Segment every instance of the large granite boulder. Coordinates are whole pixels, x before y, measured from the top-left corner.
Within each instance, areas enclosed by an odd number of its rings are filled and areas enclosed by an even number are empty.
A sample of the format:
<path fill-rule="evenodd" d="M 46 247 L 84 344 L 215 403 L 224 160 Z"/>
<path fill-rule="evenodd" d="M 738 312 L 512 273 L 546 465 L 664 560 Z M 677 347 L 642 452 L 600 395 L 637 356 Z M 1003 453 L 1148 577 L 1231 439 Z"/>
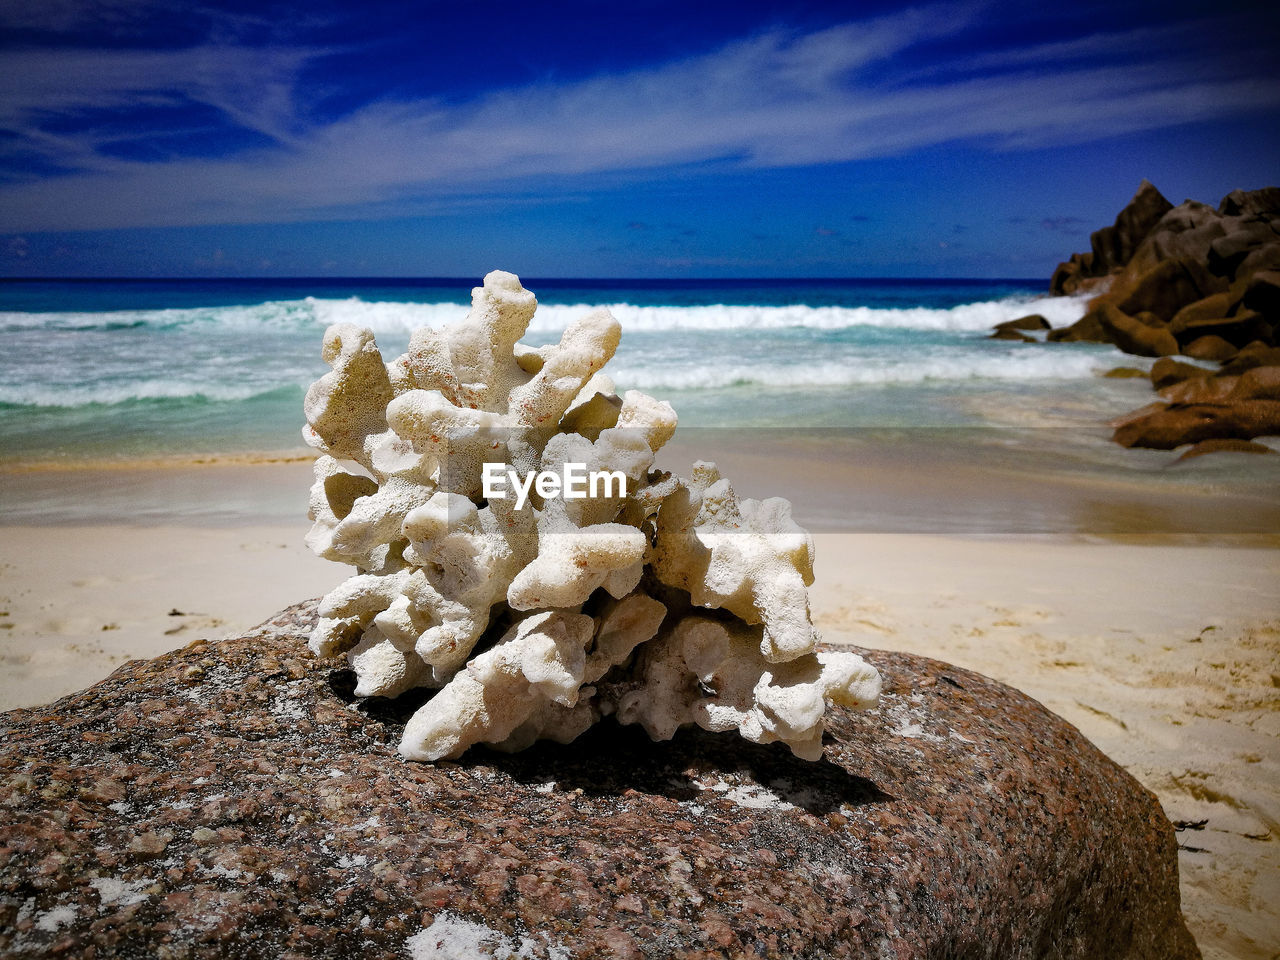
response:
<path fill-rule="evenodd" d="M 613 957 L 1178 958 L 1199 956 L 1180 916 L 1175 836 L 1156 799 L 1069 725 L 1019 692 L 967 671 L 905 654 L 865 651 L 888 680 L 880 709 L 863 714 L 835 711 L 824 762 L 797 761 L 784 747 L 689 730 L 656 745 L 636 729 L 602 724 L 568 747 L 545 743 L 515 756 L 475 750 L 456 762 L 407 764 L 394 749 L 412 703 L 354 700 L 352 674 L 310 656 L 304 642 L 314 620 L 314 602 L 291 608 L 245 636 L 128 664 L 103 683 L 49 706 L 6 714 L 0 771 L 0 953 L 7 957 L 270 958 L 361 957 Z"/>

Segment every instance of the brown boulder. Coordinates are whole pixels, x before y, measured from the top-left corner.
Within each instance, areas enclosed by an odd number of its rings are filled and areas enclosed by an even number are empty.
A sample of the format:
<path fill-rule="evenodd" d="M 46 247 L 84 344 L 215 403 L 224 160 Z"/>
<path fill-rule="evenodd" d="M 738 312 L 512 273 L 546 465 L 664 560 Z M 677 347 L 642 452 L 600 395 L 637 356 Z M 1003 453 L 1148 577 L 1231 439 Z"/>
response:
<path fill-rule="evenodd" d="M 1138 422 L 1155 413 L 1167 409 L 1169 405 L 1164 402 L 1154 401 L 1141 407 L 1126 413 L 1109 421 L 1108 425 L 1117 430 L 1130 424 Z"/>
<path fill-rule="evenodd" d="M 1190 379 L 1161 388 L 1158 392 L 1170 403 L 1186 405 L 1195 404 L 1220 404 L 1230 402 L 1239 378 L 1234 376 L 1221 376 L 1199 377 Z"/>
<path fill-rule="evenodd" d="M 1141 311 L 1134 315 L 1134 319 L 1149 327 L 1164 329 L 1168 328 L 1168 323 L 1151 311 Z"/>
<path fill-rule="evenodd" d="M 1280 217 L 1280 187 L 1265 187 L 1254 191 L 1234 190 L 1225 196 L 1220 204 L 1219 209 L 1225 216 L 1257 216 Z"/>
<path fill-rule="evenodd" d="M 1261 271 L 1280 270 L 1280 241 L 1261 246 L 1250 251 L 1236 269 L 1231 289 L 1233 300 L 1239 298 L 1236 296 L 1237 284 L 1241 293 L 1247 288 L 1249 278 Z"/>
<path fill-rule="evenodd" d="M 1092 268 L 1093 253 L 1075 253 L 1065 262 L 1059 264 L 1052 275 L 1050 285 L 1050 293 L 1054 295 L 1069 295 L 1081 291 L 1086 283 L 1094 279 Z"/>
<path fill-rule="evenodd" d="M 1244 309 L 1232 316 L 1186 322 L 1180 329 L 1174 332 L 1176 339 L 1181 343 L 1189 343 L 1198 338 L 1210 335 L 1218 336 L 1226 340 L 1237 348 L 1254 341 L 1269 342 L 1273 336 L 1271 326 L 1255 311 Z"/>
<path fill-rule="evenodd" d="M 1092 263 L 1092 275 L 1100 276 L 1125 266 L 1151 230 L 1174 206 L 1148 181 L 1144 179 L 1134 196 L 1117 217 L 1113 225 L 1099 229 L 1091 235 Z"/>
<path fill-rule="evenodd" d="M 1142 274 L 1126 283 L 1112 296 L 1122 311 L 1131 315 L 1144 311 L 1151 311 L 1167 323 L 1185 306 L 1226 289 L 1226 282 L 1210 274 L 1206 268 L 1195 260 L 1180 258 L 1161 261 Z"/>
<path fill-rule="evenodd" d="M 1102 328 L 1098 312 L 1090 311 L 1083 317 L 1068 327 L 1052 329 L 1047 333 L 1046 340 L 1053 342 L 1095 342 L 1106 343 L 1111 342 Z"/>
<path fill-rule="evenodd" d="M 1149 325 L 1134 317 L 1128 315 L 1109 302 L 1104 302 L 1092 312 L 1097 314 L 1099 326 L 1107 340 L 1125 352 L 1139 356 L 1160 357 L 1173 355 L 1179 353 L 1177 340 L 1166 328 Z"/>
<path fill-rule="evenodd" d="M 543 744 L 514 756 L 476 749 L 457 763 L 407 764 L 394 749 L 412 704 L 353 698 L 354 676 L 310 656 L 304 640 L 315 619 L 315 602 L 290 609 L 248 635 L 124 665 L 110 679 L 52 705 L 4 714 L 0 765 L 0 952 L 9 957 L 392 958 L 439 956 L 698 958 L 759 956 L 829 958 L 1188 958 L 1200 956 L 1179 913 L 1177 840 L 1156 799 L 1076 730 L 1027 696 L 977 674 L 906 653 L 864 651 L 886 679 L 881 707 L 861 714 L 833 708 L 824 762 L 800 762 L 778 744 L 763 748 L 732 735 L 687 730 L 658 745 L 632 728 L 601 724 L 571 745 Z M 131 855 L 133 840 L 154 835 L 166 844 L 163 857 Z"/>
<path fill-rule="evenodd" d="M 1220 275 L 1231 276 L 1251 251 L 1263 245 L 1277 241 L 1277 234 L 1266 222 L 1254 220 L 1241 223 L 1237 228 L 1212 242 L 1209 247 L 1206 263 L 1210 270 Z"/>
<path fill-rule="evenodd" d="M 1235 356 L 1238 349 L 1231 343 L 1219 336 L 1212 334 L 1206 334 L 1198 337 L 1181 349 L 1181 353 L 1192 358 L 1216 362 L 1224 362 Z"/>
<path fill-rule="evenodd" d="M 1258 436 L 1280 434 L 1280 400 L 1247 400 L 1240 403 L 1175 405 L 1151 411 L 1142 416 L 1124 423 L 1115 430 L 1113 439 L 1122 446 L 1161 449 L 1173 449 L 1182 445 L 1208 439 L 1226 438 L 1248 440 Z"/>
<path fill-rule="evenodd" d="M 1199 366 L 1169 358 L 1161 358 L 1154 363 L 1151 370 L 1151 378 L 1154 388 L 1159 389 L 1192 378 L 1205 377 L 1211 375 L 1213 371 Z"/>
<path fill-rule="evenodd" d="M 1180 259 L 1205 265 L 1212 242 L 1226 235 L 1228 226 L 1234 226 L 1233 221 L 1227 221 L 1212 208 L 1204 204 L 1189 200 L 1165 214 L 1151 230 L 1129 262 L 1127 272 L 1134 277 L 1149 270 L 1162 261 Z"/>
<path fill-rule="evenodd" d="M 1244 293 L 1242 301 L 1244 308 L 1257 312 L 1273 326 L 1280 320 L 1280 270 L 1265 270 L 1252 275 Z"/>
<path fill-rule="evenodd" d="M 1256 367 L 1241 373 L 1235 388 L 1230 395 L 1231 400 L 1236 401 L 1252 399 L 1280 400 L 1280 366 L 1271 365 Z"/>
<path fill-rule="evenodd" d="M 1226 292 L 1219 292 L 1190 303 L 1180 309 L 1171 319 L 1169 325 L 1171 331 L 1176 335 L 1188 325 L 1196 322 L 1221 318 L 1228 315 L 1230 304 L 1230 295 Z"/>
<path fill-rule="evenodd" d="M 1272 449 L 1264 445 L 1252 441 L 1231 439 L 1213 439 L 1202 441 L 1193 445 L 1174 462 L 1180 462 L 1213 453 L 1228 452 L 1255 454 L 1266 454 L 1275 453 Z"/>
<path fill-rule="evenodd" d="M 1252 344 L 1241 349 L 1237 356 L 1222 367 L 1222 373 L 1239 374 L 1256 367 L 1280 365 L 1280 347 Z"/>
<path fill-rule="evenodd" d="M 1102 373 L 1102 377 L 1110 379 L 1144 379 L 1148 377 L 1148 373 L 1142 369 L 1131 367 L 1117 367 L 1108 370 Z"/>
<path fill-rule="evenodd" d="M 1000 323 L 995 325 L 989 339 L 1034 342 L 1035 338 L 1025 335 L 1022 331 L 1033 330 L 1050 330 L 1050 324 L 1042 315 L 1033 314 Z"/>
<path fill-rule="evenodd" d="M 1002 322 L 995 325 L 994 330 L 1048 330 L 1051 326 L 1045 317 L 1039 314 L 1033 314 Z"/>

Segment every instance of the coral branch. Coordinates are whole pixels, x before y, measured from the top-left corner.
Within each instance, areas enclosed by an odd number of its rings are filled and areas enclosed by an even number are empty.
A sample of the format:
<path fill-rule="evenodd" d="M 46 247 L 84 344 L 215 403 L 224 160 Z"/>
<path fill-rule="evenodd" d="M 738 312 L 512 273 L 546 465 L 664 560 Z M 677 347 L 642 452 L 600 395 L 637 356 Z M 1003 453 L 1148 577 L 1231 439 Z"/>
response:
<path fill-rule="evenodd" d="M 788 501 L 740 499 L 712 464 L 698 462 L 689 481 L 655 470 L 655 457 L 677 428 L 671 405 L 632 390 L 619 397 L 601 370 L 617 349 L 622 328 L 608 310 L 596 310 L 569 325 L 558 344 L 534 349 L 520 344 L 538 303 L 513 274 L 494 272 L 475 290 L 467 319 L 443 330 L 418 329 L 404 355 L 384 364 L 371 331 L 343 324 L 326 331 L 322 356 L 333 369 L 307 391 L 305 438 L 320 451 L 310 496 L 309 546 L 321 557 L 353 565 L 357 573 L 324 598 L 310 646 L 323 657 L 344 654 L 357 675 L 358 696 L 396 696 L 416 687 L 442 688 L 409 720 L 400 748 L 405 758 L 429 761 L 457 757 L 477 742 L 512 751 L 544 738 L 567 743 L 605 716 L 640 725 L 655 739 L 668 739 L 683 725 L 730 731 L 759 743 L 783 742 L 804 759 L 820 758 L 825 704 L 874 705 L 881 684 L 877 672 L 853 653 L 818 653 L 805 588 L 813 582 L 813 540 L 792 520 Z M 519 488 L 519 497 L 488 489 L 486 465 Z M 590 475 L 590 489 L 573 489 L 570 479 Z"/>

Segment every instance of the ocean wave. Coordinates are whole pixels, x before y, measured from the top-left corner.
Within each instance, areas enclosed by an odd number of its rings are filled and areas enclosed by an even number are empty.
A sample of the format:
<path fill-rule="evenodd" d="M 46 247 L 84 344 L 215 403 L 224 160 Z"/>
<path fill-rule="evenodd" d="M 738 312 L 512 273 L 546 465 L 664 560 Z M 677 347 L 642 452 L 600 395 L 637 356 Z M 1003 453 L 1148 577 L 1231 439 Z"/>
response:
<path fill-rule="evenodd" d="M 1084 314 L 1083 298 L 1040 298 L 1014 298 L 965 304 L 949 308 L 910 307 L 904 308 L 788 305 L 784 306 L 721 305 L 684 307 L 611 305 L 610 309 L 621 322 L 625 331 L 705 330 L 710 331 L 760 330 L 794 328 L 835 330 L 859 327 L 945 332 L 986 331 L 999 322 L 1039 312 L 1054 326 L 1070 324 Z M 558 329 L 587 307 L 552 307 L 545 318 L 541 307 L 531 330 Z M 559 316 L 560 311 L 570 311 L 569 315 Z"/>
<path fill-rule="evenodd" d="M 1034 313 L 1043 314 L 1055 327 L 1070 324 L 1084 314 L 1084 297 L 1022 297 L 968 303 L 947 308 L 903 307 L 714 304 L 697 306 L 639 305 L 623 302 L 606 305 L 628 332 L 768 330 L 794 328 L 835 330 L 859 327 L 949 332 L 983 331 L 1003 321 Z M 0 331 L 37 330 L 77 331 L 146 328 L 204 327 L 234 331 L 311 331 L 342 322 L 370 328 L 376 334 L 406 335 L 421 325 L 438 328 L 463 318 L 468 307 L 461 303 L 424 303 L 307 298 L 300 300 L 267 302 L 254 305 L 127 311 L 48 313 L 0 312 Z M 541 304 L 530 327 L 531 334 L 556 332 L 594 308 L 591 304 Z"/>
<path fill-rule="evenodd" d="M 743 331 L 797 328 L 836 330 L 860 327 L 947 332 L 985 331 L 1001 322 L 1034 313 L 1043 314 L 1053 326 L 1068 325 L 1083 316 L 1086 300 L 1080 297 L 1019 297 L 957 305 L 951 308 L 787 305 L 782 306 L 718 304 L 694 306 L 640 305 L 623 302 L 604 304 L 620 322 L 625 333 L 684 331 Z M 392 333 L 406 335 L 419 326 L 441 327 L 464 316 L 466 307 L 461 304 L 427 304 L 350 301 L 309 300 L 319 325 L 347 322 L 370 328 L 375 333 Z M 598 307 L 591 305 L 542 303 L 529 326 L 529 333 L 553 333 L 565 329 L 570 323 Z"/>
<path fill-rule="evenodd" d="M 134 329 L 159 330 L 202 326 L 235 330 L 296 330 L 316 326 L 315 312 L 307 301 L 271 301 L 253 305 L 88 312 L 32 312 L 0 311 L 0 331 L 100 331 Z"/>
<path fill-rule="evenodd" d="M 696 351 L 676 353 L 621 350 L 607 372 L 620 387 L 647 390 L 713 391 L 751 385 L 772 388 L 852 387 L 897 384 L 961 384 L 980 380 L 1029 383 L 1092 378 L 1121 360 L 1118 351 L 1100 345 L 1071 349 L 1026 345 L 1010 349 L 982 340 L 974 344 L 862 354 L 851 352 L 843 358 L 828 351 L 821 362 L 778 362 L 772 353 L 758 361 L 725 353 L 717 363 L 707 363 L 705 354 Z M 228 403 L 275 399 L 301 404 L 301 397 L 312 377 L 303 370 L 281 369 L 273 373 L 260 368 L 244 379 L 214 377 L 218 366 L 207 366 L 186 376 L 170 368 L 127 380 L 118 376 L 63 384 L 46 380 L 0 384 L 0 406 L 11 408 L 62 408 L 107 407 L 133 403 Z"/>
<path fill-rule="evenodd" d="M 128 383 L 107 383 L 72 385 L 53 385 L 29 384 L 18 386 L 0 385 L 0 407 L 12 409 L 22 408 L 63 409 L 122 406 L 132 404 L 190 404 L 281 399 L 296 400 L 300 405 L 304 387 L 297 385 L 263 387 L 247 384 L 213 383 L 195 383 L 179 380 L 156 380 Z"/>
<path fill-rule="evenodd" d="M 620 388 L 648 390 L 714 390 L 742 386 L 781 388 L 843 387 L 925 383 L 952 384 L 985 380 L 1006 382 L 1021 381 L 1030 383 L 1092 378 L 1115 365 L 1119 355 L 1113 351 L 1063 352 L 1036 351 L 1013 355 L 964 355 L 904 358 L 871 364 L 855 360 L 806 364 L 733 364 L 713 366 L 687 365 L 657 367 L 641 366 L 610 368 L 608 372 Z"/>

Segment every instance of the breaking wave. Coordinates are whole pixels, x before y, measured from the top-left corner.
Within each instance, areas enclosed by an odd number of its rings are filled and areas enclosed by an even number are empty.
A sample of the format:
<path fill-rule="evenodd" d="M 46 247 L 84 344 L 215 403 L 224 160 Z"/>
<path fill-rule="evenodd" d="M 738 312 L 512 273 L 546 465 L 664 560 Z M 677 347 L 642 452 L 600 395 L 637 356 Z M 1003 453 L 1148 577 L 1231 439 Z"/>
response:
<path fill-rule="evenodd" d="M 836 330 L 859 327 L 950 332 L 983 331 L 998 323 L 1032 313 L 1042 313 L 1054 327 L 1069 324 L 1084 314 L 1084 298 L 1023 296 L 963 304 L 947 308 L 899 307 L 717 304 L 697 306 L 606 304 L 628 333 L 697 330 L 729 332 L 797 328 Z M 441 327 L 464 316 L 468 307 L 461 303 L 421 303 L 307 298 L 299 300 L 271 301 L 255 305 L 96 312 L 0 312 L 0 331 L 101 331 L 188 328 L 192 333 L 198 330 L 308 332 L 342 322 L 368 327 L 377 334 L 406 335 L 419 326 Z M 529 331 L 533 333 L 558 331 L 594 308 L 588 304 L 541 303 Z"/>
<path fill-rule="evenodd" d="M 725 365 L 716 367 L 690 366 L 629 367 L 621 363 L 606 370 L 620 387 L 641 389 L 710 390 L 753 385 L 773 388 L 834 387 L 926 383 L 953 384 L 976 381 L 1039 381 L 1090 378 L 1116 365 L 1116 354 L 1108 349 L 1064 356 L 1056 351 L 999 356 L 960 355 L 881 361 L 873 364 L 852 360 L 803 365 L 770 363 Z"/>

